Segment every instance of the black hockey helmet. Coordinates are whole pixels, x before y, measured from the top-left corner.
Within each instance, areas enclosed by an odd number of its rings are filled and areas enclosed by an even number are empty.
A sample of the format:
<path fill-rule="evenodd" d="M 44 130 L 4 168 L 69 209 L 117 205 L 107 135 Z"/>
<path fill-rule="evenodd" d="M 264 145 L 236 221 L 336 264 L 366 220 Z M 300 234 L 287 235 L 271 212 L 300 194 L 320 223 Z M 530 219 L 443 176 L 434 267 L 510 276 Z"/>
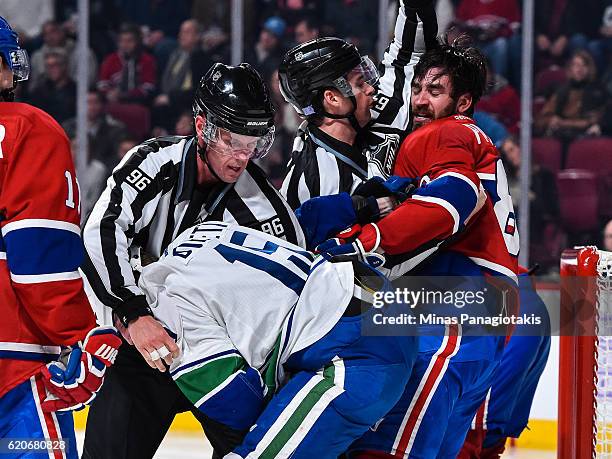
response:
<path fill-rule="evenodd" d="M 194 118 L 202 113 L 206 117 L 207 123 L 234 133 L 250 136 L 260 137 L 268 135 L 274 130 L 274 108 L 272 104 L 269 92 L 260 74 L 248 64 L 243 63 L 238 66 L 229 66 L 219 63 L 215 63 L 202 78 L 196 90 L 193 105 L 193 112 Z"/>
<path fill-rule="evenodd" d="M 361 66 L 364 71 L 366 81 L 373 85 L 377 83 L 378 75 L 375 66 L 368 57 L 362 57 L 354 45 L 344 40 L 334 37 L 325 37 L 308 41 L 293 48 L 286 53 L 279 68 L 280 88 L 284 98 L 301 114 L 307 116 L 316 114 L 325 115 L 320 104 L 320 95 L 324 89 L 337 88 L 346 98 L 355 96 L 345 76 L 354 69 Z"/>

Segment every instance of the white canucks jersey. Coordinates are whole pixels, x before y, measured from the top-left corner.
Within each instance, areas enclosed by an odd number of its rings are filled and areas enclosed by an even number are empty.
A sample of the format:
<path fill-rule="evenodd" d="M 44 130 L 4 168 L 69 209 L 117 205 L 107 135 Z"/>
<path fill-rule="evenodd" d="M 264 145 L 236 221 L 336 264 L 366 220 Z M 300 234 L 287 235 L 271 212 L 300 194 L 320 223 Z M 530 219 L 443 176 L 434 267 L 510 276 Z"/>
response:
<path fill-rule="evenodd" d="M 175 380 L 212 360 L 235 354 L 241 356 L 250 367 L 260 370 L 276 349 L 282 359 L 308 346 L 324 336 L 340 319 L 353 294 L 353 269 L 351 263 L 330 263 L 286 241 L 252 229 L 221 222 L 205 222 L 187 230 L 171 243 L 160 260 L 144 268 L 139 284 L 145 293 L 155 316 L 176 338 L 182 353 L 180 358 L 172 363 L 171 372 Z"/>

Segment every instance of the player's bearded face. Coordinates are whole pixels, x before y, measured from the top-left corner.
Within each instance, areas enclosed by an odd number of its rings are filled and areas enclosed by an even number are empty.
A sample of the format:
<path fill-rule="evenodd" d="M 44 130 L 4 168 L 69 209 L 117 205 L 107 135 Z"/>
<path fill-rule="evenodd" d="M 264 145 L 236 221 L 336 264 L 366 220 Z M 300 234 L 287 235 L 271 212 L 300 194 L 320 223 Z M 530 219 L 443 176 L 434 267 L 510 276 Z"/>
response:
<path fill-rule="evenodd" d="M 452 88 L 450 78 L 446 75 L 441 75 L 441 69 L 437 68 L 431 68 L 422 79 L 414 79 L 412 83 L 411 104 L 412 113 L 413 129 L 416 129 L 434 120 L 446 117 L 457 113 L 457 101 L 451 96 L 452 92 Z"/>

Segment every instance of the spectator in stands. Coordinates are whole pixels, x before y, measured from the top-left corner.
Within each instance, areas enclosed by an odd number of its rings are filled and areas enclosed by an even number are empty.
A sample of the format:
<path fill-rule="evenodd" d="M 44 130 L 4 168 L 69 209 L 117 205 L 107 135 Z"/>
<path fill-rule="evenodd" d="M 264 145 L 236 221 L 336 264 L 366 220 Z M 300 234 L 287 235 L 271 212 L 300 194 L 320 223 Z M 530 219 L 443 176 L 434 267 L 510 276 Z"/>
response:
<path fill-rule="evenodd" d="M 461 0 L 456 11 L 457 26 L 468 34 L 475 40 L 475 45 L 481 49 L 488 59 L 494 72 L 509 79 L 510 56 L 521 56 L 515 49 L 520 47 L 520 36 L 518 32 L 521 18 L 520 6 L 517 0 Z M 512 67 L 518 67 L 519 63 L 512 63 Z"/>
<path fill-rule="evenodd" d="M 213 29 L 217 29 L 226 35 L 231 29 L 231 17 L 232 1 L 206 0 L 192 0 L 191 17 L 199 22 L 203 27 L 205 33 Z M 244 43 L 254 43 L 257 37 L 255 33 L 259 31 L 259 18 L 272 16 L 275 13 L 266 14 L 262 7 L 259 0 L 242 0 L 243 16 L 249 19 L 243 22 L 244 34 Z M 213 62 L 227 62 L 227 59 L 222 60 L 213 59 Z"/>
<path fill-rule="evenodd" d="M 567 67 L 568 82 L 553 93 L 544 106 L 535 120 L 535 128 L 536 134 L 554 136 L 567 143 L 580 135 L 586 134 L 587 130 L 593 125 L 599 123 L 605 104 L 605 93 L 596 81 L 596 69 L 593 59 L 588 52 L 580 50 L 574 53 L 569 60 Z"/>
<path fill-rule="evenodd" d="M 603 250 L 612 252 L 612 220 L 611 220 L 609 221 L 608 221 L 604 228 L 603 233 Z"/>
<path fill-rule="evenodd" d="M 89 142 L 86 163 L 79 172 L 81 218 L 80 222 L 83 226 L 87 219 L 104 188 L 108 177 L 111 171 L 100 161 L 92 157 L 91 153 L 91 149 L 93 145 Z M 78 143 L 74 132 L 70 137 L 73 159 L 77 162 Z"/>
<path fill-rule="evenodd" d="M 114 1 L 102 0 L 89 0 L 89 16 L 88 20 L 89 30 L 89 43 L 96 58 L 96 62 L 101 62 L 105 57 L 116 49 L 115 37 L 121 23 L 121 5 Z M 78 26 L 77 22 L 78 16 L 78 1 L 72 0 L 64 0 L 59 2 L 55 2 L 56 19 L 61 22 L 64 29 L 69 37 L 76 37 Z M 97 72 L 90 72 L 96 80 L 97 78 Z"/>
<path fill-rule="evenodd" d="M 212 62 L 228 62 L 230 59 L 230 43 L 228 34 L 224 29 L 214 26 L 204 30 L 202 37 L 202 48 Z"/>
<path fill-rule="evenodd" d="M 585 5 L 584 1 L 579 2 L 580 6 L 576 8 L 581 14 L 582 19 L 579 23 L 581 27 L 577 30 L 575 35 L 571 39 L 575 48 L 583 48 L 588 50 L 593 57 L 600 72 L 604 71 L 610 59 L 610 55 L 612 52 L 612 0 L 587 0 Z M 579 18 L 574 18 L 575 23 Z"/>
<path fill-rule="evenodd" d="M 473 118 L 478 126 L 489 136 L 498 149 L 503 142 L 509 135 L 509 133 L 505 126 L 491 114 L 487 112 L 477 110 L 474 114 Z"/>
<path fill-rule="evenodd" d="M 154 56 L 142 50 L 142 36 L 139 27 L 133 24 L 122 24 L 118 39 L 118 50 L 105 58 L 101 66 L 98 87 L 106 96 L 109 102 L 130 102 L 148 104 L 156 86 L 156 62 Z"/>
<path fill-rule="evenodd" d="M 320 28 L 319 21 L 313 16 L 307 16 L 296 23 L 294 31 L 296 44 L 301 44 L 305 42 L 319 37 L 320 33 Z"/>
<path fill-rule="evenodd" d="M 76 112 L 76 84 L 69 75 L 68 66 L 68 59 L 65 52 L 55 51 L 47 53 L 44 61 L 45 73 L 41 82 L 29 92 L 29 102 L 47 112 L 59 123 L 61 123 L 70 118 L 75 116 Z"/>
<path fill-rule="evenodd" d="M 87 116 L 88 138 L 91 158 L 100 161 L 110 171 L 117 165 L 116 150 L 118 145 L 121 140 L 126 134 L 126 129 L 125 125 L 108 114 L 106 110 L 106 101 L 103 93 L 94 89 L 90 89 L 87 95 Z M 70 138 L 75 136 L 77 120 L 73 118 L 65 122 L 63 126 Z"/>
<path fill-rule="evenodd" d="M 19 36 L 19 43 L 20 47 L 26 49 L 31 56 L 33 50 L 40 46 L 39 38 L 38 37 L 45 22 L 53 19 L 54 11 L 57 7 L 55 0 L 30 0 L 25 2 L 22 0 L 2 0 L 1 5 L 1 14 Z M 32 75 L 30 72 L 30 80 Z M 43 67 L 41 62 L 41 68 Z"/>
<path fill-rule="evenodd" d="M 609 0 L 583 0 L 579 1 L 557 0 L 538 0 L 535 4 L 535 62 L 538 69 L 544 69 L 555 65 L 562 66 L 567 56 L 580 49 L 586 49 L 593 54 L 601 72 L 605 66 L 599 45 L 592 41 L 609 35 L 612 29 L 606 29 L 606 5 L 612 5 Z"/>
<path fill-rule="evenodd" d="M 255 0 L 263 15 L 258 17 L 263 18 L 274 16 L 278 16 L 283 18 L 287 23 L 289 27 L 293 29 L 304 17 L 309 16 L 320 17 L 323 11 L 322 4 L 327 3 L 320 0 Z"/>
<path fill-rule="evenodd" d="M 355 45 L 363 55 L 368 54 L 373 54 L 376 49 L 376 45 L 378 37 L 378 28 L 376 25 L 378 21 L 378 2 L 367 0 L 326 0 L 324 3 L 323 23 L 324 23 L 322 35 L 333 35 L 347 40 Z M 384 42 L 387 43 L 387 37 Z"/>
<path fill-rule="evenodd" d="M 519 129 L 518 125 L 520 117 L 520 97 L 517 91 L 511 86 L 506 78 L 501 75 L 494 72 L 489 65 L 488 72 L 488 89 L 486 93 L 480 100 L 478 106 L 478 111 L 486 112 L 493 116 L 500 122 L 513 134 L 517 134 Z"/>
<path fill-rule="evenodd" d="M 45 22 L 42 29 L 43 46 L 31 55 L 31 72 L 29 82 L 31 88 L 38 86 L 45 77 L 45 56 L 51 52 L 63 52 L 67 57 L 69 74 L 73 80 L 76 80 L 77 74 L 77 66 L 78 56 L 76 52 L 76 46 L 74 41 L 67 38 L 66 34 L 60 23 L 52 20 Z M 89 49 L 87 63 L 89 70 L 89 84 L 93 84 L 96 80 L 97 76 L 97 62 L 93 52 Z"/>
<path fill-rule="evenodd" d="M 118 3 L 124 21 L 140 25 L 143 33 L 143 43 L 153 54 L 160 69 L 163 69 L 172 51 L 176 46 L 176 39 L 182 22 L 190 17 L 190 2 L 183 0 L 156 0 L 152 1 L 138 0 L 122 0 Z"/>
<path fill-rule="evenodd" d="M 587 129 L 586 134 L 592 136 L 603 136 L 612 137 L 612 100 L 608 94 L 608 96 L 605 107 L 602 115 L 599 119 L 598 122 L 592 125 Z"/>
<path fill-rule="evenodd" d="M 188 110 L 181 113 L 176 121 L 174 128 L 174 134 L 181 136 L 188 136 L 193 134 L 193 116 L 192 111 Z"/>
<path fill-rule="evenodd" d="M 532 167 L 531 184 L 529 195 L 530 209 L 530 251 L 535 254 L 534 260 L 546 265 L 550 263 L 556 266 L 563 242 L 561 233 L 558 226 L 559 212 L 559 205 L 557 189 L 554 174 L 534 163 Z M 508 177 L 508 185 L 514 208 L 517 213 L 517 220 L 520 220 L 520 211 L 521 191 L 520 180 L 521 152 L 518 139 L 514 136 L 510 136 L 501 145 L 502 160 Z"/>
<path fill-rule="evenodd" d="M 153 125 L 161 127 L 169 131 L 181 111 L 191 106 L 193 91 L 199 80 L 213 63 L 201 48 L 202 27 L 195 19 L 187 19 L 181 26 L 178 37 L 179 46 L 171 54 L 161 80 L 161 93 L 154 99 L 152 115 L 153 119 Z"/>
<path fill-rule="evenodd" d="M 264 23 L 257 42 L 246 54 L 246 61 L 255 67 L 261 73 L 265 80 L 269 80 L 272 73 L 278 68 L 284 51 L 281 46 L 281 41 L 286 29 L 286 23 L 281 17 L 274 16 L 267 19 Z"/>
<path fill-rule="evenodd" d="M 116 153 L 116 158 L 117 162 L 121 161 L 128 151 L 141 143 L 133 137 L 128 134 L 122 138 L 118 145 Z"/>

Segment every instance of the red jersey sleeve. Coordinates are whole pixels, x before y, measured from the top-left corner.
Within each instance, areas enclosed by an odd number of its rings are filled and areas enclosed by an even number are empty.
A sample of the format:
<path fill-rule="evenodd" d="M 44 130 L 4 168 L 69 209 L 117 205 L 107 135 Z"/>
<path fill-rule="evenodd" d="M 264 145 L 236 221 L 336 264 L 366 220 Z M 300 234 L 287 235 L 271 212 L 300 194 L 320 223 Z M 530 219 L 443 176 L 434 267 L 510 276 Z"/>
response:
<path fill-rule="evenodd" d="M 481 133 L 472 129 L 469 123 L 456 122 L 454 117 L 435 122 L 416 131 L 406 138 L 399 152 L 394 174 L 418 179 L 419 185 L 417 191 L 397 209 L 377 223 L 381 233 L 381 248 L 387 253 L 393 255 L 417 251 L 438 246 L 447 239 L 461 230 L 472 215 L 482 206 L 484 197 L 475 168 L 476 158 L 479 150 L 477 136 Z M 489 140 L 481 137 L 480 141 L 485 142 Z"/>
<path fill-rule="evenodd" d="M 78 269 L 84 256 L 79 227 L 79 193 L 68 140 L 60 126 L 47 114 L 28 105 L 0 103 L 0 112 L 4 134 L 1 144 L 4 165 L 0 171 L 0 241 L 9 270 L 10 279 L 9 283 L 25 312 L 49 341 L 59 345 L 70 345 L 83 338 L 95 324 L 94 316 L 83 289 L 83 284 Z"/>

